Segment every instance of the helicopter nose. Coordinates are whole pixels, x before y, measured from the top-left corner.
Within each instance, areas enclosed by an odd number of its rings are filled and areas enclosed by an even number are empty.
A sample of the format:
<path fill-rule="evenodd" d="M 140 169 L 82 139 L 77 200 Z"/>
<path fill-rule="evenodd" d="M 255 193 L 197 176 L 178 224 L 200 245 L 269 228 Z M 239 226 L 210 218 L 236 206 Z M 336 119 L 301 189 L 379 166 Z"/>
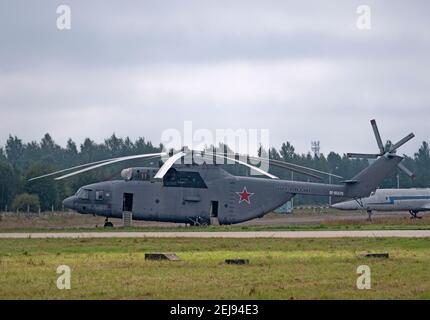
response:
<path fill-rule="evenodd" d="M 69 197 L 64 200 L 63 201 L 63 206 L 68 209 L 74 209 L 74 202 L 75 198 L 76 197 L 73 196 Z"/>

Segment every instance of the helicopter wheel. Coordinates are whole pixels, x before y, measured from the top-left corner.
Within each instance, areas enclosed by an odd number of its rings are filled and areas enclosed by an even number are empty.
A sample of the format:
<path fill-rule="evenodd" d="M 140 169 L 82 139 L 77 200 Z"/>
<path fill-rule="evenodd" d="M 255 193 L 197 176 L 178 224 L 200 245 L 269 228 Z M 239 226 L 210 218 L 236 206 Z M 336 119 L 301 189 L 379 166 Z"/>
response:
<path fill-rule="evenodd" d="M 410 219 L 419 219 L 423 218 L 421 216 L 417 216 L 418 212 L 419 211 L 411 210 L 409 212 L 411 216 Z"/>
<path fill-rule="evenodd" d="M 372 210 L 367 210 L 368 216 L 368 217 L 367 221 L 371 222 L 372 220 L 372 213 L 373 215 Z"/>

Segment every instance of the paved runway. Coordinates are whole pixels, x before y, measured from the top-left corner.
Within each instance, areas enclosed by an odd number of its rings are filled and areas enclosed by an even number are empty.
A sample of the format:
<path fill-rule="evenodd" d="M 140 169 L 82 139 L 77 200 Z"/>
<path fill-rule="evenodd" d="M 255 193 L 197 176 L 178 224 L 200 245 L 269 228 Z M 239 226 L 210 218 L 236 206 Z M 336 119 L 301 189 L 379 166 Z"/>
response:
<path fill-rule="evenodd" d="M 361 238 L 372 237 L 402 237 L 413 238 L 417 237 L 424 238 L 430 238 L 430 230 L 374 230 L 372 231 L 275 231 L 239 232 L 66 232 L 56 233 L 52 232 L 40 233 L 0 233 L 0 239 L 32 239 L 55 238 L 334 238 L 357 237 Z"/>

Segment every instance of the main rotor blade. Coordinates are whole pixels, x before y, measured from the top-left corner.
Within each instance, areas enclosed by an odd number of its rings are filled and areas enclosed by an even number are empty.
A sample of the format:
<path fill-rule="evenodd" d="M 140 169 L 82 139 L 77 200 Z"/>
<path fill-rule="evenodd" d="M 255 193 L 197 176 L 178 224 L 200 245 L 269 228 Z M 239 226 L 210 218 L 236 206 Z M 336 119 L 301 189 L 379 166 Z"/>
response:
<path fill-rule="evenodd" d="M 380 155 L 378 154 L 372 154 L 356 153 L 347 153 L 347 157 L 350 158 L 366 158 L 375 159 Z"/>
<path fill-rule="evenodd" d="M 393 152 L 395 151 L 401 146 L 416 136 L 412 133 L 411 133 L 391 146 L 389 152 Z"/>
<path fill-rule="evenodd" d="M 335 177 L 340 179 L 344 179 L 341 176 L 311 168 L 283 161 L 276 160 L 272 159 L 258 158 L 259 157 L 248 156 L 248 158 L 257 161 L 262 161 L 267 163 L 268 162 L 274 164 L 279 164 L 278 167 L 282 167 L 289 170 L 321 180 L 323 179 L 319 176 L 307 172 L 305 171 L 309 171 L 317 173 Z M 235 157 L 236 155 L 237 154 L 228 153 L 227 155 L 231 157 Z M 214 154 L 210 152 L 206 152 L 206 154 L 210 155 L 214 155 Z"/>
<path fill-rule="evenodd" d="M 385 150 L 384 145 L 381 138 L 376 122 L 377 121 L 373 119 L 372 121 L 371 119 L 371 123 L 374 133 L 376 139 L 380 152 L 381 155 L 385 153 Z"/>
<path fill-rule="evenodd" d="M 343 179 L 343 177 L 338 175 L 307 167 L 294 164 L 287 162 L 271 159 L 270 158 L 269 163 L 278 164 L 285 166 L 285 168 L 290 170 L 291 171 L 295 171 L 295 170 L 299 173 L 312 176 L 319 179 L 323 179 L 322 178 L 316 175 L 312 175 L 304 170 L 306 170 L 325 175 L 335 177 L 341 179 Z M 260 158 L 256 158 L 254 159 L 258 159 Z M 302 170 L 298 170 L 301 169 L 303 169 Z M 298 168 L 300 169 L 296 169 L 297 168 Z"/>
<path fill-rule="evenodd" d="M 161 167 L 158 171 L 154 177 L 154 179 L 162 179 L 167 172 L 175 162 L 186 155 L 188 153 L 182 152 L 180 152 L 175 154 L 168 159 L 166 161 Z"/>
<path fill-rule="evenodd" d="M 47 174 L 36 177 L 34 177 L 28 180 L 29 182 L 32 181 L 43 178 L 55 175 L 61 173 L 77 169 L 101 163 L 104 163 L 118 158 L 113 158 L 111 159 L 107 159 L 89 163 L 84 164 L 76 166 L 69 168 L 64 169 Z"/>
<path fill-rule="evenodd" d="M 121 157 L 112 159 L 106 162 L 101 163 L 84 169 L 73 172 L 59 177 L 55 178 L 55 180 L 61 180 L 75 175 L 95 169 L 105 166 L 124 161 L 138 159 L 150 157 L 163 156 L 167 154 L 163 152 L 163 153 L 142 154 L 138 155 Z"/>
<path fill-rule="evenodd" d="M 213 156 L 225 159 L 231 160 L 237 163 L 245 166 L 262 174 L 273 179 L 279 179 L 278 177 L 267 172 L 257 167 L 251 165 L 247 163 L 237 159 L 229 157 L 219 154 L 214 153 L 216 154 L 207 153 L 208 156 Z M 206 156 L 201 156 L 204 157 Z M 205 157 L 208 158 L 210 157 Z"/>
<path fill-rule="evenodd" d="M 275 166 L 289 170 L 300 174 L 312 177 L 319 180 L 323 180 L 320 176 L 297 169 L 294 169 L 288 166 L 289 165 L 284 165 L 281 163 L 272 163 L 273 166 Z"/>
<path fill-rule="evenodd" d="M 319 180 L 323 179 L 319 176 L 315 174 L 309 173 L 303 170 L 298 169 L 293 167 L 287 163 L 285 162 L 269 159 L 259 158 L 253 157 L 249 157 L 249 159 L 251 159 L 255 161 L 259 161 L 269 163 L 269 165 L 273 165 L 291 171 L 304 175 L 315 178 Z"/>
<path fill-rule="evenodd" d="M 400 162 L 398 165 L 398 168 L 402 171 L 413 180 L 416 178 L 415 174 L 412 172 L 405 166 Z"/>

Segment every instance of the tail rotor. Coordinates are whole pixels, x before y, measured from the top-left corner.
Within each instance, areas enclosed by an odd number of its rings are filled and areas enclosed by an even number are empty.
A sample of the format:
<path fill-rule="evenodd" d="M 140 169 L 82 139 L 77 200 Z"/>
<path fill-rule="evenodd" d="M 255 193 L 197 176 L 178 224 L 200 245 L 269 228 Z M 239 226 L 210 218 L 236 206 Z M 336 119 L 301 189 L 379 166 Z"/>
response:
<path fill-rule="evenodd" d="M 376 159 L 383 156 L 387 157 L 391 157 L 396 155 L 397 149 L 398 149 L 410 140 L 416 136 L 412 132 L 397 142 L 393 144 L 387 145 L 389 146 L 384 146 L 375 119 L 371 120 L 371 124 L 375 137 L 378 147 L 380 152 L 375 154 L 353 153 L 348 153 L 346 157 L 354 158 Z M 403 172 L 412 179 L 415 179 L 415 174 L 407 168 L 401 163 L 396 166 Z"/>

